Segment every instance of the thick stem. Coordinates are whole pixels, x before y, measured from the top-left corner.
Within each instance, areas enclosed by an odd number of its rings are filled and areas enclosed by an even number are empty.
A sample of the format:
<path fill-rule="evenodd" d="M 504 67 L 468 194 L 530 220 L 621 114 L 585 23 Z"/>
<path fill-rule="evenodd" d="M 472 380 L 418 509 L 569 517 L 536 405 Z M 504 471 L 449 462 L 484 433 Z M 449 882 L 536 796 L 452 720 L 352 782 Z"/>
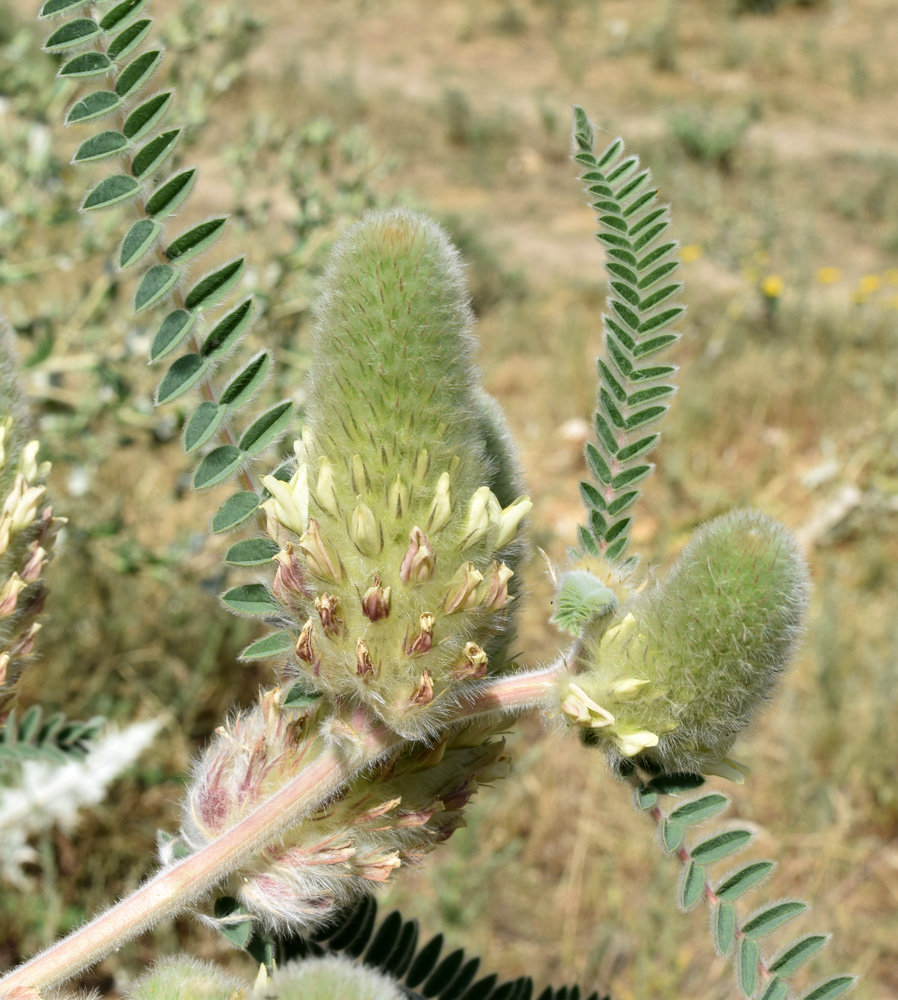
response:
<path fill-rule="evenodd" d="M 69 935 L 0 980 L 0 1000 L 10 1000 L 19 991 L 31 988 L 43 989 L 68 979 L 160 921 L 173 916 L 203 896 L 269 842 L 277 841 L 287 830 L 323 804 L 356 775 L 403 744 L 403 740 L 377 723 L 354 728 L 360 739 L 359 754 L 351 758 L 333 745 L 324 750 L 291 782 L 220 837 L 186 859 L 163 870 L 129 896 L 85 926 Z M 457 707 L 446 721 L 447 727 L 488 714 L 516 714 L 551 701 L 558 675 L 566 669 L 563 658 L 551 666 L 537 671 L 497 678 L 485 685 L 470 704 Z"/>

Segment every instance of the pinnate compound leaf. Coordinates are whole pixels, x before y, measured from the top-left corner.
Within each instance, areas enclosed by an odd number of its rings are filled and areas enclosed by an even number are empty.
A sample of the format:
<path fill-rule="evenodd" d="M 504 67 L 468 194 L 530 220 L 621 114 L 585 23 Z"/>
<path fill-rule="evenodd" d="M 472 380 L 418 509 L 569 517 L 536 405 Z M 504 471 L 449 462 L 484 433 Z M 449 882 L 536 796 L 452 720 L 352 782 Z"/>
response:
<path fill-rule="evenodd" d="M 742 933 L 747 937 L 755 939 L 761 938 L 783 924 L 797 916 L 808 908 L 806 903 L 798 901 L 786 901 L 767 908 L 756 914 L 743 924 Z"/>
<path fill-rule="evenodd" d="M 166 316 L 154 337 L 149 354 L 151 363 L 157 361 L 172 351 L 185 337 L 195 322 L 195 315 L 183 309 L 177 309 Z"/>
<path fill-rule="evenodd" d="M 721 899 L 728 901 L 734 901 L 765 879 L 775 869 L 775 863 L 770 861 L 760 861 L 746 865 L 725 879 L 715 890 L 715 894 Z"/>
<path fill-rule="evenodd" d="M 49 36 L 43 46 L 44 50 L 50 53 L 57 53 L 71 47 L 84 44 L 98 37 L 101 33 L 101 27 L 91 18 L 77 18 L 64 23 Z"/>
<path fill-rule="evenodd" d="M 64 78 L 84 78 L 107 73 L 113 66 L 112 62 L 105 53 L 94 51 L 88 51 L 72 58 L 61 67 L 57 75 Z"/>
<path fill-rule="evenodd" d="M 737 971 L 739 983 L 745 997 L 750 999 L 754 994 L 757 983 L 760 952 L 757 942 L 751 939 L 743 937 L 739 943 L 737 966 Z"/>
<path fill-rule="evenodd" d="M 273 444 L 282 434 L 289 424 L 293 413 L 293 404 L 289 401 L 284 401 L 270 408 L 257 418 L 243 434 L 239 442 L 240 449 L 248 454 L 256 454 Z"/>
<path fill-rule="evenodd" d="M 254 309 L 254 300 L 250 297 L 245 300 L 219 320 L 210 332 L 203 344 L 201 350 L 203 356 L 212 359 L 221 358 L 234 348 L 251 322 Z"/>
<path fill-rule="evenodd" d="M 236 284 L 242 275 L 244 269 L 246 258 L 240 257 L 227 263 L 222 267 L 200 279 L 188 292 L 185 298 L 185 304 L 188 309 L 195 311 L 202 311 L 208 309 L 226 295 Z"/>
<path fill-rule="evenodd" d="M 133 176 L 143 179 L 155 172 L 164 161 L 173 151 L 181 135 L 181 128 L 165 131 L 148 142 L 134 155 L 131 168 Z"/>
<path fill-rule="evenodd" d="M 176 283 L 180 275 L 179 271 L 169 265 L 157 264 L 148 269 L 139 282 L 135 295 L 134 306 L 134 311 L 139 312 L 150 307 L 156 303 L 170 291 Z"/>
<path fill-rule="evenodd" d="M 221 596 L 222 602 L 228 607 L 242 614 L 251 615 L 269 615 L 278 613 L 281 609 L 279 604 L 263 584 L 245 584 L 230 589 Z"/>
<path fill-rule="evenodd" d="M 152 19 L 141 19 L 120 31 L 110 42 L 107 48 L 107 53 L 110 58 L 117 61 L 130 53 L 143 41 L 152 25 Z"/>
<path fill-rule="evenodd" d="M 41 7 L 38 16 L 38 20 L 59 16 L 85 5 L 86 0 L 47 0 Z"/>
<path fill-rule="evenodd" d="M 706 882 L 706 873 L 704 868 L 691 860 L 686 869 L 680 893 L 680 902 L 683 909 L 689 910 L 700 900 L 704 891 Z"/>
<path fill-rule="evenodd" d="M 120 106 L 121 100 L 113 91 L 101 90 L 92 92 L 74 104 L 69 111 L 65 120 L 66 125 L 80 124 L 103 116 L 112 112 Z"/>
<path fill-rule="evenodd" d="M 204 400 L 190 418 L 185 428 L 184 437 L 184 449 L 186 453 L 190 453 L 205 444 L 218 428 L 223 418 L 228 411 L 227 407 L 221 406 L 209 400 Z"/>
<path fill-rule="evenodd" d="M 224 502 L 214 516 L 212 522 L 212 533 L 221 533 L 232 530 L 241 524 L 257 510 L 262 502 L 262 498 L 253 491 L 244 491 L 233 495 Z"/>
<path fill-rule="evenodd" d="M 707 864 L 721 859 L 741 849 L 751 840 L 752 835 L 750 831 L 742 829 L 734 829 L 725 831 L 695 845 L 690 852 L 692 858 L 700 863 Z"/>
<path fill-rule="evenodd" d="M 294 637 L 286 630 L 279 630 L 260 639 L 247 646 L 240 654 L 240 660 L 248 660 L 280 657 L 293 651 L 294 645 Z"/>
<path fill-rule="evenodd" d="M 131 226 L 122 243 L 119 255 L 119 267 L 124 270 L 139 261 L 157 240 L 163 229 L 161 224 L 155 223 L 148 219 L 139 219 Z"/>
<path fill-rule="evenodd" d="M 126 99 L 142 87 L 159 66 L 162 60 L 163 54 L 162 50 L 150 50 L 139 55 L 122 70 L 115 84 L 114 90 L 122 99 Z"/>
<path fill-rule="evenodd" d="M 196 168 L 190 168 L 175 175 L 159 187 L 146 203 L 146 212 L 149 217 L 159 219 L 169 215 L 177 209 L 191 191 L 196 178 Z"/>
<path fill-rule="evenodd" d="M 156 401 L 158 405 L 167 403 L 181 395 L 195 385 L 204 375 L 208 369 L 208 362 L 196 354 L 187 354 L 177 359 L 171 366 L 158 387 L 156 393 Z"/>
<path fill-rule="evenodd" d="M 222 235 L 228 220 L 228 216 L 222 216 L 204 221 L 176 238 L 166 249 L 165 253 L 169 260 L 182 263 L 198 255 L 208 248 Z"/>
<path fill-rule="evenodd" d="M 127 138 L 133 142 L 138 140 L 154 127 L 167 110 L 172 100 L 173 91 L 166 91 L 152 96 L 142 103 L 129 114 L 122 127 L 122 131 Z"/>
<path fill-rule="evenodd" d="M 81 143 L 73 156 L 73 162 L 78 163 L 91 162 L 121 154 L 130 145 L 127 139 L 120 131 L 108 130 L 93 136 Z"/>
<path fill-rule="evenodd" d="M 657 776 L 651 779 L 647 786 L 661 794 L 676 795 L 691 791 L 702 786 L 705 782 L 703 775 L 687 773 L 671 773 Z"/>
<path fill-rule="evenodd" d="M 239 566 L 256 566 L 270 563 L 279 550 L 279 546 L 268 538 L 251 538 L 239 541 L 232 545 L 227 551 L 224 557 L 224 562 L 230 565 Z"/>
<path fill-rule="evenodd" d="M 262 384 L 267 374 L 270 363 L 270 355 L 266 352 L 262 352 L 255 357 L 231 379 L 221 394 L 220 402 L 235 409 L 239 408 L 249 400 Z"/>
<path fill-rule="evenodd" d="M 123 0 L 113 8 L 100 20 L 100 28 L 105 32 L 112 32 L 124 27 L 146 4 L 148 0 Z"/>
<path fill-rule="evenodd" d="M 141 184 L 137 179 L 123 175 L 115 175 L 105 179 L 97 184 L 87 195 L 81 205 L 81 209 L 85 211 L 98 210 L 106 208 L 130 199 L 140 192 Z"/>
<path fill-rule="evenodd" d="M 795 942 L 787 948 L 772 961 L 769 966 L 770 971 L 779 975 L 788 976 L 796 971 L 827 944 L 830 936 L 821 934 L 814 934 L 802 938 Z"/>
<path fill-rule="evenodd" d="M 203 458 L 194 475 L 194 488 L 199 489 L 205 489 L 220 483 L 236 472 L 247 458 L 235 445 L 223 445 L 216 448 Z"/>
<path fill-rule="evenodd" d="M 853 976 L 842 975 L 834 977 L 819 984 L 803 996 L 800 1000 L 833 1000 L 853 987 L 857 981 L 857 977 Z"/>
<path fill-rule="evenodd" d="M 669 818 L 685 826 L 700 823 L 720 813 L 728 805 L 729 799 L 725 795 L 718 793 L 712 793 L 687 802 L 673 810 L 670 814 Z"/>

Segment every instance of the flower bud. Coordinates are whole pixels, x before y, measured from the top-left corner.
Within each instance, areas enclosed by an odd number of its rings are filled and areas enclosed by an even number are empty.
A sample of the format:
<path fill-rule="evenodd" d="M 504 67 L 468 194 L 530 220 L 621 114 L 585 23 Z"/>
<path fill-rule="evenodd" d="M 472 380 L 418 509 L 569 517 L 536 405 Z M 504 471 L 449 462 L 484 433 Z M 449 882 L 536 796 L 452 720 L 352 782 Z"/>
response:
<path fill-rule="evenodd" d="M 331 954 L 287 963 L 275 969 L 270 979 L 258 986 L 249 1000 L 401 1000 L 406 995 L 393 981 L 384 974 L 366 965 L 357 964 L 347 957 Z"/>
<path fill-rule="evenodd" d="M 262 476 L 262 483 L 271 495 L 272 499 L 266 502 L 263 506 L 271 511 L 276 520 L 295 534 L 301 536 L 306 530 L 309 520 L 308 466 L 304 462 L 296 470 L 287 484 L 273 476 Z"/>
<path fill-rule="evenodd" d="M 318 521 L 314 518 L 309 519 L 308 528 L 299 540 L 299 546 L 306 558 L 309 569 L 316 577 L 332 582 L 339 582 L 343 576 L 340 560 L 330 545 L 323 539 Z"/>
<path fill-rule="evenodd" d="M 484 608 L 494 610 L 504 607 L 509 599 L 508 584 L 514 573 L 504 562 L 500 564 L 494 561 L 490 566 L 488 579 L 485 588 L 480 588 L 478 595 Z"/>
<path fill-rule="evenodd" d="M 465 610 L 476 603 L 478 588 L 484 579 L 483 575 L 475 568 L 473 563 L 467 561 L 460 566 L 450 582 L 443 608 L 447 615 L 456 611 Z"/>
<path fill-rule="evenodd" d="M 350 525 L 350 536 L 357 547 L 362 554 L 369 557 L 376 555 L 380 552 L 383 546 L 383 539 L 381 529 L 376 517 L 368 505 L 363 502 L 359 502 L 352 514 Z"/>
<path fill-rule="evenodd" d="M 520 523 L 523 519 L 533 508 L 533 502 L 527 497 L 520 497 L 501 511 L 498 533 L 494 542 L 494 548 L 498 550 L 508 544 L 514 538 Z"/>
<path fill-rule="evenodd" d="M 362 610 L 366 617 L 373 622 L 386 618 L 389 614 L 392 588 L 383 588 L 380 584 L 380 579 L 375 574 L 375 584 L 366 591 L 362 598 Z"/>
<path fill-rule="evenodd" d="M 398 473 L 390 488 L 388 495 L 388 510 L 397 518 L 404 516 L 408 509 L 409 505 L 409 491 Z"/>
<path fill-rule="evenodd" d="M 488 487 L 482 486 L 476 490 L 469 502 L 466 522 L 460 548 L 464 550 L 476 544 L 485 538 L 491 527 L 498 524 L 502 516 L 502 512 L 497 499 Z"/>
<path fill-rule="evenodd" d="M 128 987 L 128 996 L 133 1000 L 233 1000 L 244 995 L 248 985 L 210 962 L 202 962 L 190 956 L 164 957 Z"/>
<path fill-rule="evenodd" d="M 435 557 L 430 545 L 429 540 L 419 527 L 415 526 L 411 530 L 409 536 L 410 543 L 400 566 L 400 578 L 403 584 L 412 586 L 429 581 L 434 573 Z"/>
<path fill-rule="evenodd" d="M 444 471 L 439 478 L 428 515 L 427 530 L 432 533 L 438 531 L 448 523 L 451 517 L 450 474 Z"/>
<path fill-rule="evenodd" d="M 316 495 L 319 505 L 326 511 L 335 517 L 339 515 L 339 506 L 336 495 L 336 486 L 333 465 L 327 456 L 321 456 L 318 461 L 319 472 L 316 487 Z"/>
<path fill-rule="evenodd" d="M 434 615 L 426 611 L 420 616 L 418 633 L 414 636 L 412 640 L 406 644 L 406 651 L 408 655 L 413 656 L 428 652 L 432 648 L 433 640 L 433 631 L 435 619 Z M 432 696 L 432 683 L 431 685 L 431 698 Z"/>

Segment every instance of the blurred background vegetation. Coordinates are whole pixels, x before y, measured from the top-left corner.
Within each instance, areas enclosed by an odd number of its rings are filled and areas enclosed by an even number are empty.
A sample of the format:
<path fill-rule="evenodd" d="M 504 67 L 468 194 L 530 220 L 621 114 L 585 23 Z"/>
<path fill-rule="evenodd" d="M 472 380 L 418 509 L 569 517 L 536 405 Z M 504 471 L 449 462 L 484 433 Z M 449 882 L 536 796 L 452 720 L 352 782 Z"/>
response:
<path fill-rule="evenodd" d="M 313 304 L 325 250 L 343 224 L 369 206 L 405 203 L 430 211 L 448 227 L 468 262 L 485 382 L 509 412 L 535 502 L 533 541 L 558 559 L 575 538 L 582 445 L 590 417 L 605 284 L 591 216 L 568 158 L 570 105 L 577 102 L 652 168 L 682 241 L 688 310 L 677 352 L 681 386 L 633 532 L 646 561 L 663 566 L 699 523 L 736 505 L 756 505 L 795 529 L 810 559 L 816 585 L 807 640 L 780 697 L 739 755 L 754 771 L 732 812 L 756 830 L 756 851 L 782 861 L 770 893 L 797 894 L 815 904 L 805 928 L 835 933 L 826 968 L 864 973 L 859 999 L 898 996 L 898 700 L 898 344 L 898 23 L 890 0 L 607 0 L 285 0 L 158 0 L 153 9 L 169 52 L 161 74 L 179 87 L 175 117 L 191 126 L 177 156 L 202 168 L 182 225 L 228 209 L 234 217 L 216 262 L 239 248 L 250 253 L 246 282 L 265 306 L 250 343 L 274 347 L 279 363 L 271 388 L 301 403 Z M 79 717 L 164 717 L 164 735 L 73 834 L 49 833 L 40 843 L 32 893 L 0 892 L 0 968 L 12 963 L 136 884 L 153 863 L 155 830 L 176 825 L 179 791 L 192 754 L 232 704 L 249 703 L 270 672 L 234 659 L 255 632 L 219 607 L 224 540 L 206 531 L 220 496 L 191 493 L 177 406 L 155 411 L 145 355 L 155 320 L 128 314 L 134 279 L 109 263 L 128 216 L 79 217 L 76 210 L 90 177 L 67 164 L 79 138 L 58 125 L 73 93 L 55 79 L 28 1 L 0 0 L 0 301 L 15 329 L 45 453 L 53 460 L 55 509 L 71 521 L 51 574 L 50 616 L 22 699 Z M 468 825 L 423 873 L 402 876 L 386 899 L 484 957 L 488 969 L 607 989 L 616 1000 L 732 997 L 732 972 L 713 952 L 703 913 L 675 913 L 675 867 L 598 759 L 525 720 L 512 742 L 516 773 L 473 807 Z M 236 958 L 186 917 L 143 938 L 87 979 L 106 990 L 160 952 L 185 945 L 204 957 Z M 547 623 L 548 582 L 536 558 L 519 643 L 525 663 L 548 660 L 559 641 Z"/>

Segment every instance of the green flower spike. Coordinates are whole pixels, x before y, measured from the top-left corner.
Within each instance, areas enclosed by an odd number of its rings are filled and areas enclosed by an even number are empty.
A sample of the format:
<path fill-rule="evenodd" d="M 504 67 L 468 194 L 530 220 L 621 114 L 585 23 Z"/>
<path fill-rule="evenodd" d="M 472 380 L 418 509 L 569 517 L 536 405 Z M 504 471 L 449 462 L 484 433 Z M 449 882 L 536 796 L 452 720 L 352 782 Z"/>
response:
<path fill-rule="evenodd" d="M 506 668 L 521 548 L 518 529 L 533 505 L 521 492 L 521 479 L 501 410 L 478 387 L 472 360 L 471 316 L 458 255 L 437 225 L 406 210 L 368 214 L 337 246 L 326 278 L 311 370 L 307 426 L 296 447 L 297 467 L 288 484 L 266 477 L 268 533 L 282 548 L 276 595 L 295 622 L 296 662 L 318 690 L 363 704 L 396 732 L 409 737 L 431 737 L 438 729 L 439 716 L 480 678 Z M 291 591 L 284 568 L 295 561 Z"/>
<path fill-rule="evenodd" d="M 579 594 L 582 623 L 577 656 L 581 672 L 560 681 L 559 695 L 562 714 L 584 730 L 586 741 L 602 746 L 613 760 L 632 757 L 652 769 L 723 774 L 738 781 L 740 769 L 727 755 L 735 740 L 768 699 L 791 654 L 800 631 L 809 588 L 806 566 L 789 531 L 760 513 L 741 510 L 719 518 L 698 531 L 663 582 L 633 592 L 613 615 L 607 612 L 613 601 L 601 604 L 600 582 L 581 580 L 576 571 L 563 577 L 562 588 Z M 574 622 L 578 616 L 559 607 L 559 616 Z"/>

